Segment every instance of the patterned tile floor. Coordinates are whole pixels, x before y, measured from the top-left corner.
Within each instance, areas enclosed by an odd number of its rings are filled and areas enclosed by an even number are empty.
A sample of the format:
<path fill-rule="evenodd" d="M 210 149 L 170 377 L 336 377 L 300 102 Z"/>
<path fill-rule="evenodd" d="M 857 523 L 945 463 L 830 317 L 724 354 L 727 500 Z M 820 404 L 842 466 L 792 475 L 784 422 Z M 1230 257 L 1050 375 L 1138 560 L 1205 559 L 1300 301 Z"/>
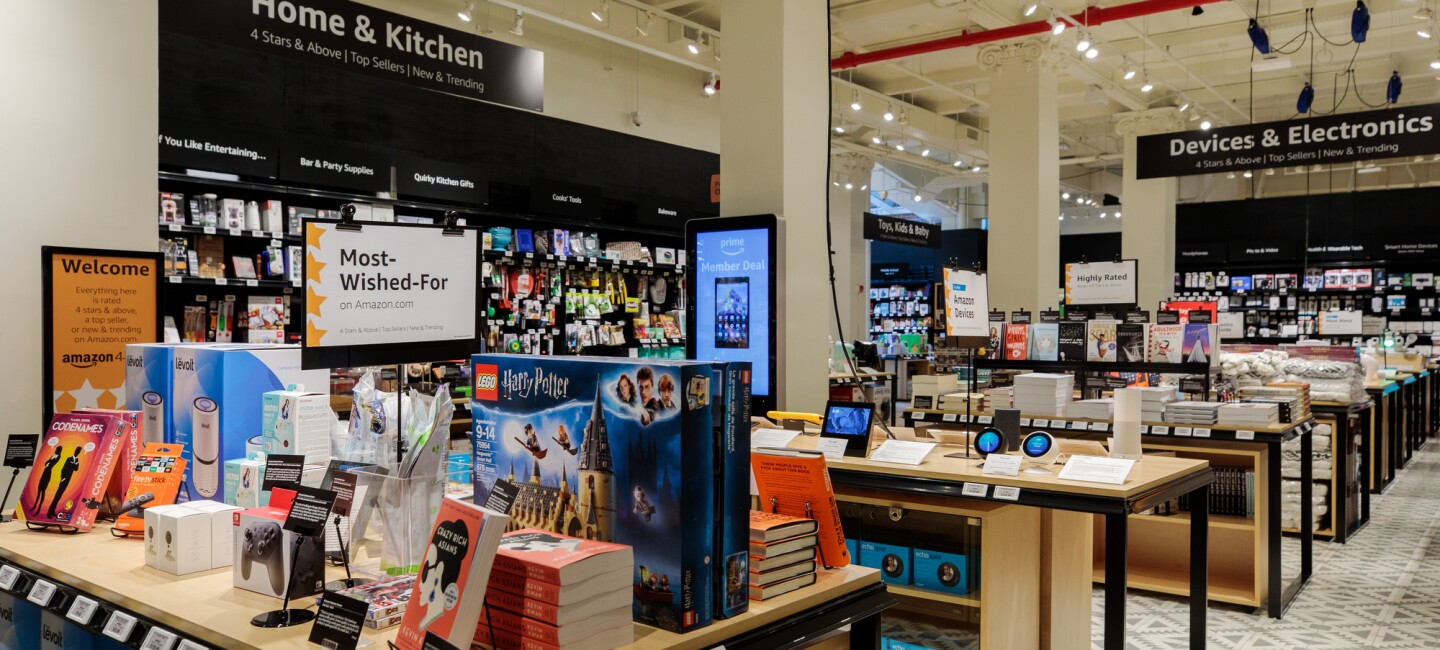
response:
<path fill-rule="evenodd" d="M 1259 611 L 1212 604 L 1208 619 L 1208 648 L 1215 650 L 1271 650 L 1440 649 L 1440 443 L 1430 443 L 1416 455 L 1385 495 L 1372 496 L 1372 516 L 1369 525 L 1345 545 L 1316 540 L 1313 577 L 1280 620 L 1272 620 Z M 1127 603 L 1127 649 L 1166 650 L 1188 648 L 1188 600 L 1131 591 Z M 959 650 L 976 647 L 970 633 L 955 634 L 930 624 L 893 622 L 886 625 L 886 635 L 932 650 Z M 1103 592 L 1094 591 L 1092 648 L 1103 648 Z M 1298 541 L 1287 538 L 1286 576 L 1298 573 Z"/>

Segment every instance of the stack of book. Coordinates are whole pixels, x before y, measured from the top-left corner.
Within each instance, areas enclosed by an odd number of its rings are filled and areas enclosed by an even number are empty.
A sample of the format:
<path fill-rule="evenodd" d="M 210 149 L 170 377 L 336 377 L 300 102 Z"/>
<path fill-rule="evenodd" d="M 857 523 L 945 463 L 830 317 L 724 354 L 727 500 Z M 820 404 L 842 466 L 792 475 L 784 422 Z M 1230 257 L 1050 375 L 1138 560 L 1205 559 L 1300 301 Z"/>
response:
<path fill-rule="evenodd" d="M 364 626 L 370 629 L 384 629 L 401 623 L 415 580 L 415 573 L 381 580 L 334 592 L 341 596 L 364 601 L 369 604 Z"/>
<path fill-rule="evenodd" d="M 954 374 L 943 374 L 941 375 L 921 375 L 911 377 L 912 404 L 914 408 L 938 408 L 940 396 L 956 391 L 958 387 L 958 377 Z"/>
<path fill-rule="evenodd" d="M 1176 401 L 1166 405 L 1164 409 L 1164 421 L 1179 424 L 1212 425 L 1216 423 L 1218 418 L 1218 409 L 1224 404 L 1216 402 L 1186 401 Z"/>
<path fill-rule="evenodd" d="M 1176 401 L 1177 397 L 1176 387 L 1171 386 L 1165 387 L 1149 387 L 1139 388 L 1142 392 L 1142 408 L 1141 419 L 1145 422 L 1158 422 L 1163 420 L 1165 406 L 1169 403 Z"/>
<path fill-rule="evenodd" d="M 940 396 L 939 409 L 951 411 L 964 411 L 969 401 L 972 410 L 981 410 L 981 407 L 983 395 L 978 393 L 954 392 Z"/>
<path fill-rule="evenodd" d="M 981 410 L 990 412 L 998 408 L 1014 408 L 1014 387 L 993 387 L 984 389 L 983 394 L 984 396 L 981 403 Z"/>
<path fill-rule="evenodd" d="M 1102 398 L 1098 399 L 1079 400 L 1070 404 L 1066 415 L 1073 417 L 1101 420 L 1109 420 L 1113 418 L 1114 402 L 1113 398 Z"/>
<path fill-rule="evenodd" d="M 1280 421 L 1284 423 L 1302 422 L 1311 418 L 1311 403 L 1310 384 L 1301 382 L 1290 383 L 1279 383 L 1262 386 L 1252 386 L 1242 387 L 1239 392 L 1246 401 L 1278 404 L 1280 408 Z"/>
<path fill-rule="evenodd" d="M 1074 379 L 1072 375 L 1061 373 L 1027 373 L 1014 378 L 1014 405 L 1024 413 L 1042 415 L 1066 415 L 1068 406 L 1072 400 Z"/>
<path fill-rule="evenodd" d="M 557 650 L 560 646 L 568 649 L 607 650 L 633 642 L 632 605 L 634 597 L 634 555 L 630 546 L 574 538 L 538 529 L 524 529 L 505 534 L 496 556 L 485 596 L 487 608 L 478 625 L 474 647 L 531 650 Z M 644 582 L 652 577 L 642 565 L 639 578 Z"/>
<path fill-rule="evenodd" d="M 751 510 L 750 518 L 749 598 L 753 600 L 765 600 L 813 584 L 816 578 L 815 548 L 817 543 L 817 524 L 815 520 Z"/>
<path fill-rule="evenodd" d="M 1242 428 L 1266 428 L 1276 426 L 1280 423 L 1280 408 L 1277 404 L 1250 402 L 1236 402 L 1223 405 L 1217 411 L 1217 424 Z"/>

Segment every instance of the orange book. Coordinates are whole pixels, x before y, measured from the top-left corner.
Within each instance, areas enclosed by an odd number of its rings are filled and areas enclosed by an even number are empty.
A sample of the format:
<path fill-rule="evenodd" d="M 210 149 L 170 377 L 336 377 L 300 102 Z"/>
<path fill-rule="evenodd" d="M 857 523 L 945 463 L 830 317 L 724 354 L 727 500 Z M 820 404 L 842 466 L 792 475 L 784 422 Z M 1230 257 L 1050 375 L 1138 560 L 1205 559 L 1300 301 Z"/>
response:
<path fill-rule="evenodd" d="M 816 522 L 812 519 L 795 517 L 774 513 L 750 510 L 750 541 L 764 544 L 811 533 L 817 529 Z"/>
<path fill-rule="evenodd" d="M 421 650 L 427 636 L 431 634 L 458 648 L 468 648 L 473 642 L 484 601 L 486 582 L 500 538 L 509 520 L 508 516 L 465 502 L 447 498 L 442 500 L 420 571 L 409 599 L 395 643 L 399 650 Z"/>
<path fill-rule="evenodd" d="M 486 590 L 486 604 L 513 612 L 519 613 L 529 618 L 553 625 L 562 626 L 599 614 L 619 608 L 630 606 L 633 598 L 633 589 L 627 584 L 618 589 L 592 597 L 583 602 L 563 607 L 530 599 L 524 596 L 497 589 Z"/>
<path fill-rule="evenodd" d="M 529 618 L 517 613 L 494 607 L 487 608 L 482 612 L 478 628 L 486 630 L 492 625 L 497 633 L 504 631 L 532 639 L 569 648 L 573 644 L 582 642 L 590 636 L 618 627 L 633 628 L 630 603 L 622 607 L 563 626 L 553 625 Z"/>
<path fill-rule="evenodd" d="M 482 624 L 477 630 L 476 638 L 472 648 L 510 650 L 562 650 L 560 645 L 527 637 L 496 627 L 493 633 L 499 643 L 492 643 L 490 626 Z M 565 645 L 563 650 L 605 650 L 627 646 L 633 642 L 634 625 L 629 623 L 590 635 L 580 642 Z"/>
<path fill-rule="evenodd" d="M 523 576 L 563 587 L 609 571 L 634 565 L 633 547 L 624 545 L 576 538 L 538 529 L 528 528 L 504 534 L 493 565 L 496 570 Z"/>
<path fill-rule="evenodd" d="M 818 529 L 818 544 L 822 564 L 828 568 L 844 567 L 850 564 L 838 510 L 824 457 L 818 452 L 779 448 L 752 451 L 752 467 L 762 510 L 798 518 L 814 518 Z"/>
<path fill-rule="evenodd" d="M 560 606 L 570 605 L 610 591 L 621 590 L 630 591 L 634 582 L 633 567 L 628 565 L 564 587 L 525 576 L 501 570 L 492 570 L 488 588 L 504 591 L 544 603 Z"/>
<path fill-rule="evenodd" d="M 1005 330 L 1004 355 L 1006 360 L 1023 360 L 1027 359 L 1028 341 L 1028 324 L 1007 324 Z"/>

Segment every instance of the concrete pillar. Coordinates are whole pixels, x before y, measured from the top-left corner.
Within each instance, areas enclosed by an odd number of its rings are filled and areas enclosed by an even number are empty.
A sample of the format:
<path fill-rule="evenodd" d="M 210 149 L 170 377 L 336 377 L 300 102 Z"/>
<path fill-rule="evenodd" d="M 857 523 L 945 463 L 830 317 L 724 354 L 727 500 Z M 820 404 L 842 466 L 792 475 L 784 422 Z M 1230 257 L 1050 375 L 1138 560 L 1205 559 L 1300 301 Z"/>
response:
<path fill-rule="evenodd" d="M 1048 39 L 1039 38 L 1022 41 L 993 44 L 980 49 L 978 63 L 991 73 L 989 196 L 988 289 L 990 307 L 1008 310 L 1023 308 L 1034 310 L 1049 308 L 1057 304 L 1059 269 L 1059 199 L 1057 65 L 1063 65 L 1063 55 L 1050 47 Z"/>
<path fill-rule="evenodd" d="M 869 339 L 868 262 L 868 247 L 863 236 L 863 217 L 869 206 L 869 185 L 875 164 L 873 159 L 855 153 L 845 152 L 831 156 L 831 170 L 834 177 L 829 189 L 831 223 L 837 293 L 845 341 L 864 340 Z M 830 320 L 830 336 L 840 340 L 832 316 Z"/>
<path fill-rule="evenodd" d="M 1159 302 L 1174 293 L 1175 210 L 1178 182 L 1176 178 L 1164 178 L 1140 180 L 1136 178 L 1136 137 L 1184 129 L 1185 123 L 1176 109 L 1171 107 L 1126 113 L 1114 116 L 1115 132 L 1124 138 L 1121 229 L 1122 235 L 1122 258 L 1137 260 L 1138 274 L 1137 299 L 1141 309 L 1157 310 Z"/>
<path fill-rule="evenodd" d="M 721 6 L 726 35 L 725 71 L 721 102 L 721 216 L 774 213 L 783 217 L 785 234 L 778 276 L 780 287 L 777 321 L 778 406 L 793 411 L 821 412 L 828 393 L 826 324 L 833 319 L 828 279 L 824 231 L 826 188 L 831 187 L 826 177 L 829 77 L 815 72 L 826 69 L 829 49 L 827 3 L 762 0 L 728 0 Z"/>

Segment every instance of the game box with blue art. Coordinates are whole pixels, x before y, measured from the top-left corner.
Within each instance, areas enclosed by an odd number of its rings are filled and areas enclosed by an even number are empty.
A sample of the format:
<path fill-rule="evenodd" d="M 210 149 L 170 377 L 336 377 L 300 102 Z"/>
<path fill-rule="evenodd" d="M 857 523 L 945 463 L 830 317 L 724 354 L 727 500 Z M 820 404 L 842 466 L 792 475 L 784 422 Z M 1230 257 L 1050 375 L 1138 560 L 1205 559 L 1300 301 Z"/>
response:
<path fill-rule="evenodd" d="M 476 499 L 484 498 L 499 479 L 511 482 L 519 489 L 511 513 L 511 529 L 540 528 L 576 537 L 624 544 L 634 547 L 634 620 L 677 633 L 704 626 L 713 621 L 712 551 L 714 527 L 713 365 L 697 362 L 482 354 L 472 357 L 473 470 Z"/>

